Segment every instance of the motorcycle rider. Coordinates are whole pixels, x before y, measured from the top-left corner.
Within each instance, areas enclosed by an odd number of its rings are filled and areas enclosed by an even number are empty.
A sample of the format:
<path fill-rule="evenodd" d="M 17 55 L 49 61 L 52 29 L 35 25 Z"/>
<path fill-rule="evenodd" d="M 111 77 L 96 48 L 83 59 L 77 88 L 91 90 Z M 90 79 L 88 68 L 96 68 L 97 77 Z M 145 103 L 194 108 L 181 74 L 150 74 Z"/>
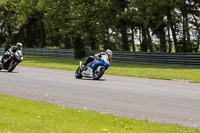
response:
<path fill-rule="evenodd" d="M 96 54 L 93 56 L 89 56 L 86 61 L 86 62 L 81 65 L 81 69 L 83 70 L 87 64 L 93 61 L 94 59 L 101 58 L 102 55 L 107 55 L 108 57 L 109 62 L 111 62 L 112 52 L 110 49 L 108 49 L 104 52 L 101 52 Z"/>
<path fill-rule="evenodd" d="M 6 51 L 1 61 L 2 61 L 3 65 L 4 64 L 9 60 L 10 60 L 11 56 L 9 55 L 13 55 L 17 50 L 21 50 L 23 46 L 22 43 L 17 43 L 16 46 L 12 46 L 12 47 L 7 50 L 9 51 Z M 7 58 L 9 59 L 6 59 L 6 61 L 3 59 Z"/>

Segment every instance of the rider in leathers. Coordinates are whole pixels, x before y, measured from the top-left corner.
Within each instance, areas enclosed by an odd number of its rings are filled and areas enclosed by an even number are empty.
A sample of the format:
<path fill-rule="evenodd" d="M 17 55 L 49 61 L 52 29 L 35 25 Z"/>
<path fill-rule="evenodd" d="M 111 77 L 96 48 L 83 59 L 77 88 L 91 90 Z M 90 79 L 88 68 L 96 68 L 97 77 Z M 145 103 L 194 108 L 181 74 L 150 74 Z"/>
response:
<path fill-rule="evenodd" d="M 13 55 L 17 50 L 21 50 L 23 46 L 22 43 L 17 43 L 16 46 L 12 46 L 12 47 L 7 50 L 9 51 L 6 51 L 2 59 L 2 63 L 4 64 L 9 60 L 11 59 L 11 56 L 9 55 Z M 7 57 L 8 59 L 6 59 Z M 7 60 L 4 60 L 5 59 Z"/>
<path fill-rule="evenodd" d="M 108 49 L 104 52 L 101 52 L 97 54 L 94 55 L 96 56 L 89 56 L 86 61 L 86 62 L 81 65 L 81 69 L 84 70 L 85 66 L 89 63 L 93 61 L 94 59 L 102 56 L 103 55 L 107 55 L 108 57 L 109 62 L 111 62 L 112 52 L 112 51 Z"/>

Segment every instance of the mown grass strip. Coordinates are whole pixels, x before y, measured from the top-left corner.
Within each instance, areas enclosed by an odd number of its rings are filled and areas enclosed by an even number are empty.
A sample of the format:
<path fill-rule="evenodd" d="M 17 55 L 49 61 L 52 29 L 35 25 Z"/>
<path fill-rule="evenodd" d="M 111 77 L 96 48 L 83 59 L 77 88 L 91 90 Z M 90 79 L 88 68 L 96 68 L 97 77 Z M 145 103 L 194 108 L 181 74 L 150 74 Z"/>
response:
<path fill-rule="evenodd" d="M 110 114 L 106 114 L 99 112 L 82 110 L 80 109 L 75 109 L 67 107 L 64 107 L 53 104 L 42 102 L 29 100 L 12 96 L 0 95 L 0 132 L 11 133 L 13 132 L 18 133 L 31 132 L 44 133 L 42 132 L 49 133 L 53 132 L 66 133 L 199 133 L 200 130 L 192 128 L 184 127 L 178 125 L 172 124 L 162 124 L 145 120 L 139 120 L 128 118 L 116 116 Z"/>
<path fill-rule="evenodd" d="M 177 79 L 188 80 L 191 82 L 196 82 L 200 83 L 200 67 L 179 66 L 157 65 L 144 65 L 140 64 L 122 63 L 112 63 L 110 68 L 106 71 L 106 74 L 135 77 L 146 78 L 165 79 Z M 40 67 L 47 68 L 57 69 L 72 70 L 76 70 L 79 64 L 79 60 L 65 59 L 59 58 L 39 57 L 35 57 L 27 56 L 21 64 L 21 65 L 26 66 Z"/>

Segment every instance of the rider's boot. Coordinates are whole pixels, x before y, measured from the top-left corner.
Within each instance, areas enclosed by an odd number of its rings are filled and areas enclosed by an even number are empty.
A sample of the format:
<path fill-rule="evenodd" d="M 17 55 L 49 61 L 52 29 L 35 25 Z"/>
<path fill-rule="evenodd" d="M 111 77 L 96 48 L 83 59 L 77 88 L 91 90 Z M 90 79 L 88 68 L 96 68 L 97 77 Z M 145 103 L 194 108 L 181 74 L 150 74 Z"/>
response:
<path fill-rule="evenodd" d="M 3 65 L 7 63 L 11 58 L 10 56 L 8 59 L 5 59 L 7 58 L 3 59 L 3 63 L 2 61 Z"/>
<path fill-rule="evenodd" d="M 87 64 L 85 63 L 83 63 L 79 66 L 81 66 L 81 70 L 84 71 L 88 70 L 87 69 L 87 66 L 86 68 Z"/>
<path fill-rule="evenodd" d="M 80 61 L 80 69 L 83 71 L 85 67 L 84 63 Z"/>
<path fill-rule="evenodd" d="M 87 67 L 86 67 L 88 63 L 89 63 L 94 60 L 94 57 L 93 56 L 89 56 L 84 64 L 82 61 L 80 65 L 81 66 L 81 70 L 84 71 L 88 70 L 87 69 Z"/>

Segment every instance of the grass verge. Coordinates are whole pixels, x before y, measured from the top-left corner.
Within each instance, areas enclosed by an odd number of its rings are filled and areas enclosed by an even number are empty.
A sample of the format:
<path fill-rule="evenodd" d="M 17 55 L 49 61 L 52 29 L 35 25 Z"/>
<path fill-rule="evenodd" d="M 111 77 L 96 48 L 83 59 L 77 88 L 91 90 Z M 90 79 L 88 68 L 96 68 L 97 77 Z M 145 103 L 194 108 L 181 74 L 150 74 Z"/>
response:
<path fill-rule="evenodd" d="M 188 80 L 191 82 L 196 82 L 200 83 L 200 67 L 179 66 L 157 65 L 143 65 L 139 64 L 123 63 L 112 63 L 110 68 L 106 71 L 106 74 L 135 77 L 146 78 L 165 79 L 177 79 Z M 79 60 L 65 59 L 58 58 L 40 57 L 36 57 L 26 56 L 28 57 L 24 57 L 24 61 L 20 65 L 26 66 L 41 67 L 46 68 L 59 69 L 72 70 L 76 70 L 79 64 Z"/>
<path fill-rule="evenodd" d="M 28 100 L 12 96 L 0 95 L 0 132 L 6 133 L 19 132 L 36 132 L 41 133 L 45 132 L 52 133 L 50 132 L 69 133 L 199 133 L 200 130 L 192 128 L 183 127 L 178 125 L 172 124 L 162 124 L 145 120 L 139 120 L 128 118 L 116 116 L 110 114 L 106 114 L 99 112 L 82 110 L 80 109 L 75 109 L 67 107 L 64 107 L 48 103 L 36 101 Z"/>

